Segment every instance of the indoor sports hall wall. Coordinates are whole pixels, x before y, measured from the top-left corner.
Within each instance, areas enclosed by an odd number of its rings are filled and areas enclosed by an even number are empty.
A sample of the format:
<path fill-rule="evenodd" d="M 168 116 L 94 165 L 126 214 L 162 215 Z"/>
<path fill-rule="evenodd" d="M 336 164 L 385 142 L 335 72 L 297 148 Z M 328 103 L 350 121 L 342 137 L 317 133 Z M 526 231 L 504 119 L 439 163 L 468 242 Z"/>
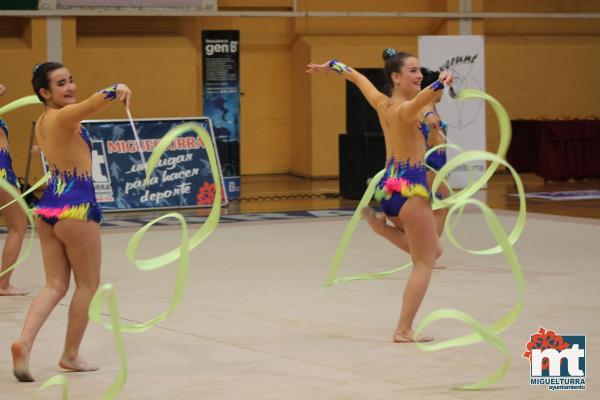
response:
<path fill-rule="evenodd" d="M 208 29 L 239 29 L 241 34 L 241 136 L 241 165 L 243 174 L 291 173 L 312 177 L 329 177 L 338 175 L 337 135 L 345 130 L 344 82 L 336 76 L 310 78 L 303 72 L 306 63 L 336 57 L 355 67 L 381 67 L 381 50 L 389 46 L 416 53 L 418 35 L 459 34 L 459 21 L 436 18 L 315 18 L 167 17 L 62 17 L 62 41 L 63 61 L 72 71 L 79 85 L 79 99 L 115 81 L 127 82 L 134 91 L 132 111 L 135 117 L 175 117 L 201 114 L 201 90 L 200 33 Z M 600 116 L 600 25 L 597 20 L 486 19 L 472 21 L 471 33 L 485 35 L 486 89 L 504 104 L 512 118 L 550 118 Z M 2 101 L 31 94 L 29 82 L 32 65 L 46 57 L 46 18 L 0 17 L 0 81 L 8 85 L 9 91 Z M 473 0 L 473 11 L 498 12 L 600 12 L 600 2 L 588 0 L 539 2 L 534 0 L 514 2 Z M 459 0 L 403 1 L 396 0 L 372 2 L 350 0 L 342 3 L 345 11 L 458 11 Z M 41 107 L 33 107 L 8 115 L 16 172 L 23 175 L 29 134 L 29 122 L 41 113 Z M 281 0 L 229 1 L 219 2 L 220 9 L 286 10 L 290 2 Z M 340 11 L 340 2 L 331 0 L 298 1 L 300 11 Z M 492 115 L 488 112 L 487 147 L 495 148 L 498 133 Z M 98 118 L 121 118 L 122 110 L 114 106 Z"/>
<path fill-rule="evenodd" d="M 45 18 L 30 18 L 0 17 L 0 82 L 7 87 L 7 92 L 0 100 L 0 104 L 4 105 L 9 101 L 20 97 L 33 94 L 30 83 L 34 64 L 46 58 L 46 22 Z M 28 153 L 29 137 L 31 126 L 31 122 L 43 112 L 43 107 L 36 106 L 18 109 L 5 117 L 10 129 L 10 142 L 13 164 L 17 176 L 24 176 L 26 159 Z M 41 170 L 35 172 L 39 178 Z"/>

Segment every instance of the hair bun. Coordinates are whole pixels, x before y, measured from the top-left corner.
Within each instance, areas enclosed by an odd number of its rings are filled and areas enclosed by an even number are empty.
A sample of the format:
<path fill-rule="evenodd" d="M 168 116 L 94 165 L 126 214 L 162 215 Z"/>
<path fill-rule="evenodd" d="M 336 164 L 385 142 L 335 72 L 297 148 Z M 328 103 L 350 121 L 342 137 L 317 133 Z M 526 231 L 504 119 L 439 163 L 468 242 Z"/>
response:
<path fill-rule="evenodd" d="M 386 60 L 398 54 L 395 48 L 386 48 L 383 52 L 382 56 L 384 60 Z"/>

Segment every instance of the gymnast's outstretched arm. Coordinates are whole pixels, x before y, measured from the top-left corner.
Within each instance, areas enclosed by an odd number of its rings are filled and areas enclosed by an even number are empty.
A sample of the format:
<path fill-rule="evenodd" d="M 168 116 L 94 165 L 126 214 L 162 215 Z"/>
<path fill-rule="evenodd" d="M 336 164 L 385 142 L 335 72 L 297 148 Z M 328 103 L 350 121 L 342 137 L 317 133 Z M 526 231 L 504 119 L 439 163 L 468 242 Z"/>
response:
<path fill-rule="evenodd" d="M 57 121 L 61 126 L 69 128 L 78 126 L 81 121 L 106 108 L 110 105 L 113 100 L 118 99 L 124 102 L 128 108 L 131 97 L 131 91 L 125 84 L 114 84 L 94 94 L 82 102 L 66 106 L 58 110 Z"/>
<path fill-rule="evenodd" d="M 331 60 L 322 64 L 316 64 L 312 63 L 308 65 L 307 73 L 312 74 L 320 72 L 329 72 L 331 69 L 356 85 L 373 108 L 378 109 L 380 103 L 388 98 L 385 94 L 381 93 L 365 76 L 341 62 L 336 60 Z"/>
<path fill-rule="evenodd" d="M 419 92 L 414 98 L 409 101 L 404 102 L 397 106 L 396 111 L 401 118 L 408 122 L 413 122 L 418 120 L 419 112 L 427 106 L 427 105 L 436 101 L 441 97 L 444 85 L 450 85 L 454 79 L 450 73 L 444 71 L 440 73 L 439 79 Z"/>

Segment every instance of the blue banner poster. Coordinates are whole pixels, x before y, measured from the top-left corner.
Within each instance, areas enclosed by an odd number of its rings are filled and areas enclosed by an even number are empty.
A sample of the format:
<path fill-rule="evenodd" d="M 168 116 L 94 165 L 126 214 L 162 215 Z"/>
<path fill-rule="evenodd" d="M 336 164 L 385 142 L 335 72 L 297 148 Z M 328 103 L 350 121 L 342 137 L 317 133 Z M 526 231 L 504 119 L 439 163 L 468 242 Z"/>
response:
<path fill-rule="evenodd" d="M 139 145 L 134 136 L 128 120 L 89 120 L 81 123 L 88 130 L 92 144 L 92 173 L 98 202 L 104 211 L 123 211 L 141 209 L 155 209 L 201 207 L 211 207 L 214 201 L 215 190 L 207 153 L 201 139 L 191 130 L 173 141 L 159 162 L 147 186 L 142 185 L 145 175 L 144 165 L 139 152 Z M 142 119 L 134 120 L 145 158 L 148 159 L 161 138 L 172 128 L 186 122 L 197 122 L 211 134 L 214 143 L 214 135 L 210 119 L 204 117 L 174 119 Z M 227 198 L 224 192 L 223 202 L 227 205 Z"/>
<path fill-rule="evenodd" d="M 239 30 L 211 30 L 202 32 L 203 108 L 203 114 L 210 118 L 214 126 L 215 137 L 218 151 L 221 162 L 227 195 L 229 199 L 240 198 L 240 80 L 239 57 Z"/>

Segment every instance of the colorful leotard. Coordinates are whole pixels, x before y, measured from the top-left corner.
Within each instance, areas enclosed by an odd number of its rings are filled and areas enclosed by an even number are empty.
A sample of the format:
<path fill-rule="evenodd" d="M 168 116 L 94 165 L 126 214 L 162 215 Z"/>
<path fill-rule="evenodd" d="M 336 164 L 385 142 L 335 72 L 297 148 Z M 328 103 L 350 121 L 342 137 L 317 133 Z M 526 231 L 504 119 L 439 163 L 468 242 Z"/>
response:
<path fill-rule="evenodd" d="M 49 224 L 53 225 L 61 219 L 67 218 L 83 220 L 92 220 L 100 223 L 102 219 L 101 207 L 97 203 L 92 176 L 88 173 L 79 175 L 75 169 L 72 171 L 61 171 L 56 168 L 51 168 L 51 175 L 45 190 L 34 213 Z M 92 148 L 88 132 L 82 126 L 80 136 L 88 146 L 90 153 L 90 158 Z"/>
<path fill-rule="evenodd" d="M 438 171 L 445 165 L 447 161 L 447 157 L 446 153 L 445 148 L 441 148 L 431 153 L 430 153 L 426 160 L 426 164 L 433 168 L 434 170 Z M 447 125 L 444 121 L 440 121 L 440 127 L 445 136 L 447 134 Z M 424 118 L 426 119 L 428 115 L 435 113 L 430 111 L 426 113 Z M 429 129 L 427 126 L 427 132 Z"/>
<path fill-rule="evenodd" d="M 393 156 L 386 161 L 385 172 L 375 191 L 375 199 L 380 201 L 380 205 L 383 212 L 387 215 L 393 217 L 398 216 L 401 209 L 405 202 L 410 198 L 416 196 L 420 196 L 426 199 L 430 199 L 430 191 L 427 182 L 427 169 L 422 163 L 412 164 L 398 160 Z M 424 138 L 426 144 L 428 140 L 430 131 L 426 123 L 422 121 L 419 124 L 419 128 Z"/>
<path fill-rule="evenodd" d="M 14 186 L 19 187 L 17 178 L 14 172 L 12 165 L 12 159 L 10 154 L 10 150 L 7 146 L 3 148 L 0 148 L 0 178 L 4 179 Z M 8 139 L 8 128 L 4 120 L 0 118 L 0 127 Z"/>
<path fill-rule="evenodd" d="M 430 199 L 430 193 L 427 182 L 427 172 L 426 167 L 422 164 L 411 165 L 407 162 L 399 161 L 392 157 L 386 161 L 385 173 L 376 188 L 375 195 L 375 199 L 379 200 L 382 209 L 385 214 L 392 217 L 397 216 L 405 202 L 410 198 L 416 196 L 420 196 L 426 199 Z"/>
<path fill-rule="evenodd" d="M 91 157 L 92 145 L 87 131 L 78 123 L 83 119 L 102 109 L 115 99 L 116 84 L 92 96 L 84 102 L 67 106 L 53 112 L 45 118 L 41 117 L 36 124 L 36 135 L 50 166 L 51 174 L 48 184 L 34 212 L 38 217 L 52 225 L 63 219 L 90 220 L 100 223 L 102 219 L 101 209 L 97 202 L 91 171 Z M 65 168 L 63 159 L 69 159 L 71 165 Z M 42 133 L 46 126 L 50 126 L 51 130 Z M 60 169 L 58 163 L 63 163 Z M 62 144 L 63 139 L 66 143 Z"/>
<path fill-rule="evenodd" d="M 389 216 L 397 216 L 405 202 L 411 197 L 419 196 L 429 200 L 430 196 L 427 183 L 427 172 L 423 159 L 429 132 L 427 125 L 422 121 L 418 121 L 418 116 L 427 105 L 441 98 L 441 90 L 444 86 L 442 82 L 436 81 L 422 90 L 412 100 L 404 101 L 397 98 L 387 96 L 379 91 L 366 77 L 341 62 L 334 60 L 329 65 L 331 69 L 352 82 L 356 85 L 372 107 L 376 110 L 384 133 L 388 158 L 384 175 L 376 188 L 375 195 L 376 199 L 380 200 L 383 211 Z M 410 131 L 414 127 L 420 130 L 423 135 L 424 141 L 416 140 Z"/>

